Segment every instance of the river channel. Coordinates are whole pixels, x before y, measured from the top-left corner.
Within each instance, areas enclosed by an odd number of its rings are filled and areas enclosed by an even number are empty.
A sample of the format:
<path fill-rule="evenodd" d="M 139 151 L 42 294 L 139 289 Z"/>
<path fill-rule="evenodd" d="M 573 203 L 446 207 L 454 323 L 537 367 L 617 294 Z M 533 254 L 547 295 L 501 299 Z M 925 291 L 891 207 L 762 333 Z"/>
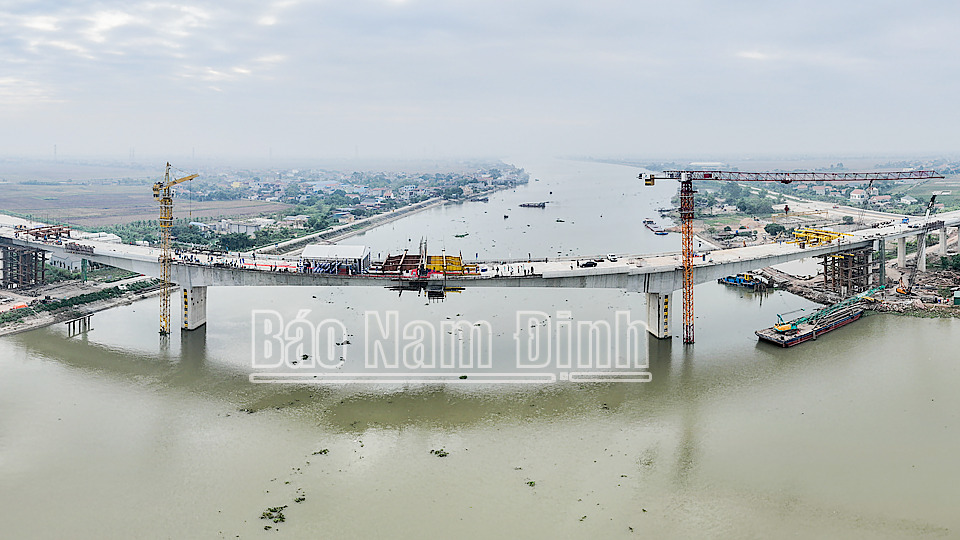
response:
<path fill-rule="evenodd" d="M 440 321 L 462 319 L 491 322 L 493 363 L 511 363 L 519 354 L 513 328 L 516 311 L 569 312 L 575 320 L 611 320 L 617 310 L 645 320 L 644 295 L 616 290 L 470 289 L 435 304 L 413 294 L 366 288 L 210 288 L 207 327 L 159 340 L 157 298 L 97 313 L 89 332 L 72 338 L 58 325 L 0 339 L 0 538 L 775 538 L 789 536 L 843 538 L 948 538 L 959 534 L 960 365 L 957 352 L 960 321 L 875 314 L 799 347 L 782 350 L 758 342 L 752 331 L 775 322 L 777 314 L 815 308 L 812 302 L 781 292 L 759 295 L 708 283 L 696 287 L 696 345 L 643 337 L 639 361 L 651 375 L 650 382 L 510 384 L 251 384 L 256 345 L 252 310 L 269 310 L 288 320 L 335 318 L 349 330 L 354 362 L 364 361 L 365 314 L 395 312 L 403 320 Z M 483 259 L 671 251 L 679 248 L 677 234 L 657 238 L 639 223 L 668 202 L 676 186 L 663 182 L 645 192 L 631 167 L 557 160 L 519 164 L 532 174 L 529 185 L 492 195 L 488 201 L 432 209 L 345 241 L 394 254 L 426 237 L 432 254 L 441 249 Z M 283 506 L 284 522 L 260 518 L 267 508 Z M 520 202 L 549 201 L 545 209 L 518 208 Z"/>

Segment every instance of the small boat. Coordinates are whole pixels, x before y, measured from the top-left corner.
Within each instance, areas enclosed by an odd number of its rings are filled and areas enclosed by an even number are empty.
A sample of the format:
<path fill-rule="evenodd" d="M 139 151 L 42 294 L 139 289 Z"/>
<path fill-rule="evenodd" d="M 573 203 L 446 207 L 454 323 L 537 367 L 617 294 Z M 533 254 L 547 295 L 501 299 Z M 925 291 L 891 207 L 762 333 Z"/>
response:
<path fill-rule="evenodd" d="M 508 219 L 509 217 L 510 216 L 505 214 L 503 217 L 503 219 Z"/>
<path fill-rule="evenodd" d="M 462 238 L 468 236 L 469 233 L 461 233 L 463 234 L 459 234 L 453 235 L 457 238 Z"/>
<path fill-rule="evenodd" d="M 546 202 L 529 202 L 525 203 L 521 203 L 519 206 L 521 207 L 528 208 L 545 208 L 546 204 Z"/>
<path fill-rule="evenodd" d="M 717 280 L 719 284 L 744 287 L 754 290 L 760 290 L 764 289 L 768 286 L 765 280 L 760 277 L 750 273 L 740 273 L 734 276 L 726 276 Z"/>
<path fill-rule="evenodd" d="M 558 218 L 557 217 L 556 222 L 561 222 L 559 223 L 565 222 L 565 220 Z"/>

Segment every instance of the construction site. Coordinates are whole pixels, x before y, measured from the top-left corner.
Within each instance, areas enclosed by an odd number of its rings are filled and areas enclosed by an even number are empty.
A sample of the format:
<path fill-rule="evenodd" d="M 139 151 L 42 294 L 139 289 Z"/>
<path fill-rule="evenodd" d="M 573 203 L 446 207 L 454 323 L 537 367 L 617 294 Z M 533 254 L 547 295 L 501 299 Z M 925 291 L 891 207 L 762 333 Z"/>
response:
<path fill-rule="evenodd" d="M 955 305 L 954 298 L 960 295 L 960 270 L 953 269 L 950 263 L 960 250 L 948 247 L 958 243 L 958 231 L 951 232 L 935 219 L 918 228 L 916 240 L 902 242 L 903 246 L 879 251 L 869 248 L 861 248 L 817 257 L 817 273 L 796 275 L 771 267 L 763 268 L 758 272 L 772 288 L 779 288 L 820 303 L 830 304 L 877 287 L 885 288 L 871 297 L 877 300 L 869 306 L 876 311 L 905 313 L 923 311 L 929 316 L 960 316 L 960 305 Z M 832 221 L 828 210 L 814 212 L 784 213 L 772 216 L 771 222 L 790 223 L 794 228 L 791 233 L 773 237 L 759 233 L 760 241 L 794 243 L 813 246 L 838 241 L 846 235 L 839 230 L 887 225 L 890 221 L 882 216 L 864 217 L 862 211 L 854 223 L 844 223 L 839 219 L 845 214 L 835 213 Z M 898 248 L 903 250 L 902 258 L 898 253 Z"/>
<path fill-rule="evenodd" d="M 927 304 L 948 305 L 948 297 L 955 294 L 959 284 L 951 275 L 922 285 L 917 280 L 927 269 L 925 245 L 928 235 L 936 231 L 940 232 L 940 254 L 946 258 L 949 233 L 943 222 L 930 219 L 938 195 L 944 195 L 950 192 L 934 191 L 927 205 L 922 224 L 910 224 L 910 217 L 901 217 L 901 226 L 913 229 L 909 234 L 918 236 L 912 264 L 907 264 L 907 237 L 898 237 L 896 270 L 900 272 L 897 280 L 887 277 L 886 248 L 882 239 L 876 254 L 872 248 L 823 255 L 821 279 L 809 275 L 803 287 L 795 277 L 782 278 L 781 284 L 793 286 L 792 292 L 818 302 L 834 304 L 860 292 L 877 287 L 881 309 L 904 312 L 913 309 L 925 309 Z M 679 211 L 683 281 L 683 342 L 694 344 L 693 273 L 694 259 L 697 254 L 694 244 L 695 196 L 694 181 L 751 183 L 836 182 L 865 184 L 868 190 L 875 182 L 943 179 L 936 171 L 905 171 L 860 173 L 838 172 L 754 172 L 707 170 L 665 170 L 659 174 L 642 173 L 638 176 L 646 186 L 653 186 L 658 179 L 677 181 L 679 185 Z M 841 242 L 846 233 L 836 229 L 808 226 L 796 226 L 787 234 L 763 235 L 756 231 L 745 234 L 739 232 L 751 229 L 744 223 L 733 236 L 734 247 L 738 241 L 744 248 L 750 243 L 786 242 L 798 244 L 801 248 Z M 781 213 L 766 224 L 776 223 L 776 218 L 805 220 L 812 219 L 821 220 L 830 213 L 826 208 L 810 206 L 794 210 L 793 215 L 785 204 Z M 865 207 L 848 209 L 842 223 L 864 227 L 866 212 Z M 892 226 L 889 214 L 870 212 L 881 217 L 870 227 Z M 777 285 L 773 269 L 765 269 L 773 284 Z M 764 224 L 756 216 L 753 220 L 759 229 Z M 926 294 L 934 289 L 941 295 Z M 698 245 L 711 244 L 701 239 Z M 840 210 L 838 205 L 832 205 L 832 209 Z M 954 308 L 947 308 L 952 316 Z"/>

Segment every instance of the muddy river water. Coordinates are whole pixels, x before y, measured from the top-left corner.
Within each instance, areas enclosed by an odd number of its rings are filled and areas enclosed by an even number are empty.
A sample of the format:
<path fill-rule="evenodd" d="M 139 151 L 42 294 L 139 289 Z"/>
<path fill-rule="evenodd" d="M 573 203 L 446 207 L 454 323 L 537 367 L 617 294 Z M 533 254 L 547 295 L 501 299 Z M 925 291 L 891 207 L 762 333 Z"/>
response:
<path fill-rule="evenodd" d="M 762 296 L 705 283 L 696 288 L 697 342 L 692 346 L 644 337 L 640 349 L 651 382 L 511 384 L 254 384 L 252 309 L 272 310 L 292 319 L 302 311 L 343 321 L 359 349 L 365 313 L 395 311 L 405 319 L 439 321 L 461 317 L 493 322 L 492 362 L 513 363 L 518 349 L 509 329 L 516 309 L 566 313 L 583 320 L 611 319 L 617 310 L 645 318 L 644 295 L 616 290 L 471 289 L 440 304 L 380 289 L 266 288 L 210 288 L 207 327 L 162 341 L 156 333 L 159 307 L 155 298 L 95 314 L 90 332 L 71 338 L 60 325 L 0 339 L 0 537 L 9 538 L 642 538 L 944 538 L 959 535 L 960 423 L 960 319 L 929 320 L 875 314 L 799 347 L 783 350 L 758 343 L 752 331 L 774 323 L 777 313 L 814 308 L 812 303 L 779 291 Z M 432 247 L 504 257 L 540 254 L 644 252 L 677 250 L 677 236 L 653 237 L 638 221 L 668 201 L 674 185 L 643 192 L 633 169 L 608 165 L 553 161 L 527 166 L 535 181 L 515 191 L 495 194 L 490 201 L 428 211 L 349 240 L 393 251 L 426 234 Z M 518 202 L 552 200 L 545 210 L 517 208 Z M 260 518 L 270 508 L 283 507 L 283 522 Z"/>

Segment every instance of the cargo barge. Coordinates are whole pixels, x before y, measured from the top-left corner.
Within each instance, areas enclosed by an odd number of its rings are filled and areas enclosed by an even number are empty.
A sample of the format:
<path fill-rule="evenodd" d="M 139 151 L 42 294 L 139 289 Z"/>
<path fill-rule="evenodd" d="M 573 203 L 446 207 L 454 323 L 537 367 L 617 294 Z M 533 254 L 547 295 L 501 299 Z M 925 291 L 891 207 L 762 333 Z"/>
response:
<path fill-rule="evenodd" d="M 754 331 L 759 339 L 783 347 L 790 347 L 809 340 L 813 340 L 822 335 L 860 319 L 865 311 L 863 303 L 871 301 L 871 295 L 885 287 L 879 287 L 861 293 L 836 304 L 824 308 L 808 316 L 785 322 L 779 314 L 777 324 L 769 328 Z"/>
<path fill-rule="evenodd" d="M 792 321 L 754 332 L 760 339 L 784 347 L 790 347 L 817 337 L 855 321 L 863 315 L 865 309 L 854 305 L 837 310 L 820 319 L 800 322 Z"/>
<path fill-rule="evenodd" d="M 643 220 L 644 225 L 656 235 L 667 235 L 668 233 L 657 225 L 655 224 L 654 220 L 648 218 Z"/>
<path fill-rule="evenodd" d="M 761 277 L 748 273 L 740 273 L 734 276 L 726 276 L 717 280 L 719 284 L 744 287 L 755 291 L 766 289 L 768 285 Z"/>

